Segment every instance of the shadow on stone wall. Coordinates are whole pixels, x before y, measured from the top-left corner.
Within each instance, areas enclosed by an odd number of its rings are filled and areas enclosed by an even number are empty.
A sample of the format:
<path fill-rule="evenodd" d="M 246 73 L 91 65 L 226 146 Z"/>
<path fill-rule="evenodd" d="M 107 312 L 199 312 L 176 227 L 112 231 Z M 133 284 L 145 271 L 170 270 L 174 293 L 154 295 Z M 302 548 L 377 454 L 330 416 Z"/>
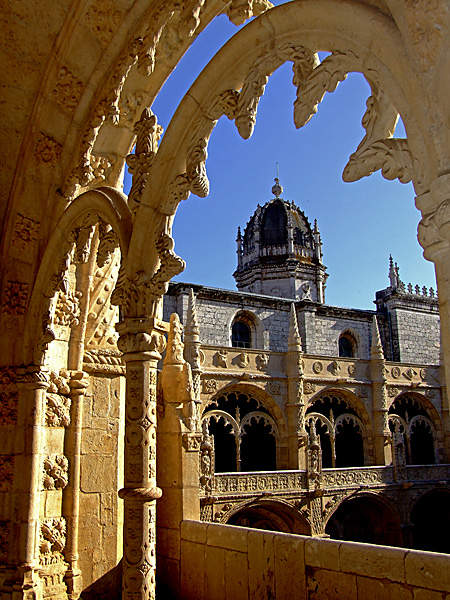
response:
<path fill-rule="evenodd" d="M 83 591 L 80 597 L 81 600 L 121 600 L 122 560 L 117 565 L 117 566 L 110 570 L 84 590 Z"/>

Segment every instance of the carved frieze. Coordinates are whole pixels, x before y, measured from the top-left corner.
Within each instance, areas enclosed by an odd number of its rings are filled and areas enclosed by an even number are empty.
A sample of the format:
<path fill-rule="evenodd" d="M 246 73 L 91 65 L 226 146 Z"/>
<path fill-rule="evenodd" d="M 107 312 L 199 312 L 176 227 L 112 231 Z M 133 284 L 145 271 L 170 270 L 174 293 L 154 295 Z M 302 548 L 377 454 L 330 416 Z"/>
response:
<path fill-rule="evenodd" d="M 61 153 L 62 147 L 59 143 L 49 136 L 41 132 L 38 136 L 35 149 L 35 155 L 38 160 L 43 163 L 47 164 L 51 166 L 56 166 L 59 159 Z"/>
<path fill-rule="evenodd" d="M 69 465 L 68 460 L 64 455 L 56 455 L 52 456 L 48 456 L 44 459 L 43 472 L 43 488 L 47 490 L 64 489 L 68 483 L 68 469 Z"/>
<path fill-rule="evenodd" d="M 116 3 L 111 0 L 93 0 L 90 5 L 87 13 L 87 17 L 90 23 L 93 32 L 103 47 L 109 46 L 108 45 L 119 27 L 123 19 L 123 12 L 117 9 Z"/>
<path fill-rule="evenodd" d="M 391 370 L 391 374 L 393 378 L 397 379 L 400 377 L 401 373 L 400 368 L 397 366 L 393 366 Z"/>
<path fill-rule="evenodd" d="M 411 367 L 404 371 L 403 376 L 409 380 L 410 382 L 417 374 L 417 372 Z"/>
<path fill-rule="evenodd" d="M 63 111 L 72 113 L 80 101 L 83 90 L 83 83 L 65 66 L 60 69 L 58 74 L 56 86 L 52 93 L 53 96 L 57 104 Z"/>
<path fill-rule="evenodd" d="M 4 492 L 12 490 L 14 467 L 14 456 L 0 455 L 0 492 Z"/>
<path fill-rule="evenodd" d="M 29 291 L 29 285 L 28 283 L 13 281 L 7 281 L 5 285 L 2 306 L 2 312 L 10 316 L 20 316 L 24 315 L 26 310 Z"/>

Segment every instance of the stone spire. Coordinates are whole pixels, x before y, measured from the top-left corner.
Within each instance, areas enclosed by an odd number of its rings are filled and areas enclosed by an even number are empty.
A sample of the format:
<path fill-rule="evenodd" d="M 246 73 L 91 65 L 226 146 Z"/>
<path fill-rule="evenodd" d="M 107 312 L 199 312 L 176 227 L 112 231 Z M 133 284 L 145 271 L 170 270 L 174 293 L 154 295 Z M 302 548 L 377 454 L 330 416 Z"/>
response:
<path fill-rule="evenodd" d="M 398 288 L 399 280 L 399 269 L 396 262 L 394 266 L 394 262 L 392 256 L 393 255 L 390 255 L 389 260 L 389 272 L 388 276 L 390 281 L 390 287 L 394 289 Z"/>
<path fill-rule="evenodd" d="M 237 237 L 236 240 L 237 245 L 238 265 L 238 269 L 242 264 L 242 250 L 243 236 L 242 236 L 240 227 L 238 227 Z"/>
<path fill-rule="evenodd" d="M 291 303 L 290 320 L 289 330 L 288 345 L 288 351 L 302 352 L 302 344 L 300 335 L 299 331 L 295 307 L 294 303 Z"/>
<path fill-rule="evenodd" d="M 198 325 L 196 307 L 195 296 L 192 288 L 189 288 L 189 294 L 187 314 L 186 320 L 185 331 L 185 338 L 199 334 L 199 329 Z"/>
<path fill-rule="evenodd" d="M 376 315 L 373 315 L 372 326 L 372 333 L 371 356 L 371 360 L 383 360 L 385 359 L 382 346 L 381 341 Z"/>
<path fill-rule="evenodd" d="M 200 387 L 201 377 L 200 354 L 200 343 L 195 296 L 192 287 L 189 291 L 188 306 L 186 320 L 186 324 L 184 330 L 184 358 L 189 364 L 191 368 L 194 392 L 196 402 L 200 402 Z"/>

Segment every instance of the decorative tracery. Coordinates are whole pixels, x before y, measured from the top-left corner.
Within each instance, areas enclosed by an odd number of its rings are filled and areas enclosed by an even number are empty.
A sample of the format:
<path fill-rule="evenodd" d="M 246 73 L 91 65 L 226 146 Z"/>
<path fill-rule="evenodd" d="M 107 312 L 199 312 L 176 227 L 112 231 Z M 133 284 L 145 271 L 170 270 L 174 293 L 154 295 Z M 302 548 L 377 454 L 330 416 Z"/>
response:
<path fill-rule="evenodd" d="M 203 416 L 203 422 L 207 424 L 208 433 L 214 437 L 215 457 L 215 471 L 220 472 L 274 470 L 276 466 L 276 440 L 278 436 L 276 423 L 267 410 L 259 400 L 245 393 L 231 392 L 211 401 Z"/>

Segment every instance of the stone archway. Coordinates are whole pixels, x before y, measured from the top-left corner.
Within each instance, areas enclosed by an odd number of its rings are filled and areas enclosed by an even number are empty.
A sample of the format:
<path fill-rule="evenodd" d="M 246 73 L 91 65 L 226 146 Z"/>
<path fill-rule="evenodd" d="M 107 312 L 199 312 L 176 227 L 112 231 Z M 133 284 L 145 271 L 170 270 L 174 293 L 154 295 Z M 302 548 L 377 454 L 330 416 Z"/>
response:
<path fill-rule="evenodd" d="M 414 549 L 445 553 L 450 554 L 450 548 L 449 538 L 450 530 L 450 516 L 448 508 L 450 497 L 450 490 L 445 489 L 434 489 L 424 494 L 417 500 L 412 509 L 410 519 L 413 526 L 412 533 L 412 545 Z"/>
<path fill-rule="evenodd" d="M 299 512 L 288 503 L 283 501 L 267 499 L 254 501 L 242 504 L 228 514 L 226 518 L 226 524 L 276 531 L 287 533 L 293 533 L 299 535 L 311 535 L 311 526 L 307 520 Z"/>

